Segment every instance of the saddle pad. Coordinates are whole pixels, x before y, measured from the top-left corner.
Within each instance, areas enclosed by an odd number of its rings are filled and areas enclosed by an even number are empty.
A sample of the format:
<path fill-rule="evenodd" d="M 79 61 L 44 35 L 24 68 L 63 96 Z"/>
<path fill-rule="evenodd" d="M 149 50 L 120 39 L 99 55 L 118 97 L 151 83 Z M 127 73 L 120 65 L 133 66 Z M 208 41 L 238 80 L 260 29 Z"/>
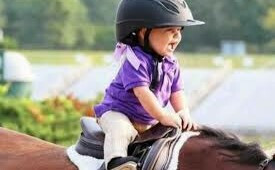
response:
<path fill-rule="evenodd" d="M 78 154 L 75 150 L 75 145 L 73 145 L 66 149 L 66 151 L 68 156 L 72 163 L 77 166 L 79 170 L 96 170 L 100 169 L 105 160 L 102 159 L 98 159 L 88 156 Z M 167 170 L 177 170 L 178 160 L 179 153 L 181 148 L 184 144 L 190 137 L 197 136 L 199 135 L 199 132 L 184 132 L 179 139 L 176 144 L 174 148 L 174 149 L 170 164 L 169 165 Z"/>
<path fill-rule="evenodd" d="M 100 169 L 100 168 L 104 162 L 104 160 L 102 159 L 98 159 L 88 156 L 78 154 L 75 150 L 75 145 L 73 145 L 68 148 L 67 149 L 66 151 L 69 158 L 72 163 L 77 166 L 79 170 L 96 170 Z"/>

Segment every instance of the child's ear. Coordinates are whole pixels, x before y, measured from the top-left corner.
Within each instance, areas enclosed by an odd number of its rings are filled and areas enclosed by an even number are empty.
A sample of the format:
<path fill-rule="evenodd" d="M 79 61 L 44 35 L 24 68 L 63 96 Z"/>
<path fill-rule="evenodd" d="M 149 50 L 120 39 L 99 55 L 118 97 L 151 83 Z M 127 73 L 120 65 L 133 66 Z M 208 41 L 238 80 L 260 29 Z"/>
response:
<path fill-rule="evenodd" d="M 141 44 L 142 46 L 144 43 L 144 39 L 145 33 L 147 29 L 145 28 L 141 28 L 138 32 L 138 37 L 139 41 Z"/>
<path fill-rule="evenodd" d="M 144 39 L 144 36 L 147 29 L 145 28 L 141 28 L 139 31 L 140 36 Z"/>

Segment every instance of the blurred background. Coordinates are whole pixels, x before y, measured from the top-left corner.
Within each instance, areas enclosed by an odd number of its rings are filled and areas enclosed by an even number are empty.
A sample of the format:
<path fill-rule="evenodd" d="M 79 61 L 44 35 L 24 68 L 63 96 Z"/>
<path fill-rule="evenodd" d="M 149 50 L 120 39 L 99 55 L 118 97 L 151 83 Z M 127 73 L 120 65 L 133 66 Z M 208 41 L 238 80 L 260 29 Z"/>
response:
<path fill-rule="evenodd" d="M 116 73 L 117 65 L 111 56 L 116 42 L 114 31 L 116 10 L 119 0 L 0 0 L 0 75 L 1 81 L 0 96 L 0 126 L 5 127 L 29 134 L 58 144 L 67 145 L 74 143 L 79 135 L 79 118 L 84 115 L 92 115 L 91 106 L 100 101 L 108 84 Z M 275 147 L 275 111 L 274 107 L 275 103 L 275 0 L 230 0 L 225 1 L 211 0 L 187 0 L 195 18 L 207 22 L 202 26 L 192 27 L 184 29 L 182 42 L 179 46 L 176 54 L 181 64 L 185 82 L 185 89 L 193 117 L 199 123 L 229 130 L 237 134 L 246 141 L 257 141 L 268 151 Z"/>

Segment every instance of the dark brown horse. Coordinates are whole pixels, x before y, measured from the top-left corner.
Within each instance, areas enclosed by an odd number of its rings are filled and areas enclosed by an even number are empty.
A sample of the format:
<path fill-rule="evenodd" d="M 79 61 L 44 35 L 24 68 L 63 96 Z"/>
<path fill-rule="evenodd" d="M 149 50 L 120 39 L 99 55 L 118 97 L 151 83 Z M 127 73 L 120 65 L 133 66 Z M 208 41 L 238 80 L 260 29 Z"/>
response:
<path fill-rule="evenodd" d="M 178 169 L 181 170 L 275 170 L 275 164 L 274 155 L 272 160 L 267 159 L 267 157 L 257 144 L 246 144 L 242 142 L 236 137 L 233 135 L 229 134 L 213 129 L 207 128 L 203 128 L 199 136 L 190 137 L 181 149 L 179 156 L 179 160 Z M 77 169 L 69 160 L 66 155 L 65 150 L 66 148 L 50 143 L 41 140 L 30 136 L 2 128 L 0 128 L 0 170 L 58 170 L 62 169 L 67 170 L 72 170 Z M 266 159 L 266 163 L 262 162 Z"/>

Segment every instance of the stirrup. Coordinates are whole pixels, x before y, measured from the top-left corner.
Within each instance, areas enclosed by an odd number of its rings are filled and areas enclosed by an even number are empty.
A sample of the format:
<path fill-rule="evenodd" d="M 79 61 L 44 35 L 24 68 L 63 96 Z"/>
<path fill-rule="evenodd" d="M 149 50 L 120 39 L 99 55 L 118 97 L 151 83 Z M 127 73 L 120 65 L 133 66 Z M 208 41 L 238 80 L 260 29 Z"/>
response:
<path fill-rule="evenodd" d="M 123 164 L 119 165 L 119 166 L 112 169 L 110 170 L 137 170 L 137 163 L 133 161 L 128 161 L 130 162 L 127 162 Z"/>

